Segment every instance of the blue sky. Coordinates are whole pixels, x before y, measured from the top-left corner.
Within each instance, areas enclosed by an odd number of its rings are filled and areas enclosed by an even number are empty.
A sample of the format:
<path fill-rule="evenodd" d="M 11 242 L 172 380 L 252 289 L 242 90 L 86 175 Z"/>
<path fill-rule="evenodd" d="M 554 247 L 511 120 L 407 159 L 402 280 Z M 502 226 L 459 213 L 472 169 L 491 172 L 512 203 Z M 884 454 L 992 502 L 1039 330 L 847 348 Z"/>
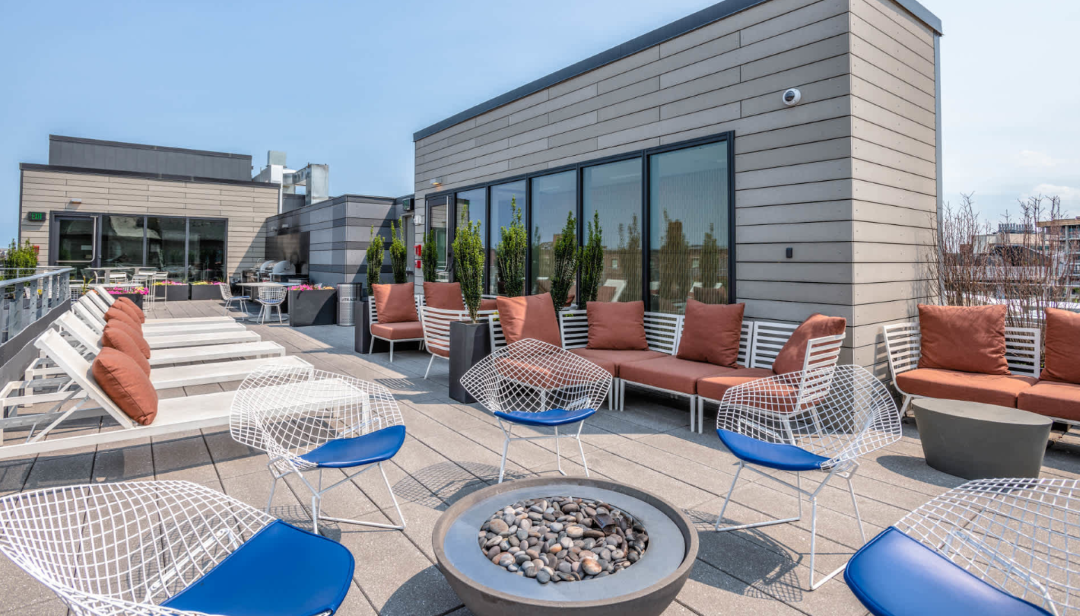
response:
<path fill-rule="evenodd" d="M 286 150 L 293 168 L 312 161 L 331 165 L 331 194 L 349 192 L 393 196 L 411 193 L 414 131 L 541 76 L 712 4 L 711 0 L 551 0 L 347 2 L 21 2 L 2 3 L 0 49 L 7 60 L 0 108 L 0 240 L 5 246 L 15 232 L 20 162 L 47 163 L 49 133 L 251 154 L 260 168 L 269 149 Z M 926 0 L 926 5 L 943 20 L 943 106 L 946 200 L 957 201 L 961 192 L 974 192 L 977 205 L 993 221 L 1028 193 L 1060 194 L 1070 215 L 1080 215 L 1080 95 L 1075 38 L 1080 29 L 1080 3 L 1057 0 Z"/>

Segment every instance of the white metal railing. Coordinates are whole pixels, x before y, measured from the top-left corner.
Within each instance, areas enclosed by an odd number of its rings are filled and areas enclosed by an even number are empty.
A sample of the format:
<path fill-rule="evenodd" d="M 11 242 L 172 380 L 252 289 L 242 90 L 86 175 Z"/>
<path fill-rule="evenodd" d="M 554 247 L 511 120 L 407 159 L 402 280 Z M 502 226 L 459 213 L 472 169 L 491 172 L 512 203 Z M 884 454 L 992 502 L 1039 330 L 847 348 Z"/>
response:
<path fill-rule="evenodd" d="M 37 268 L 38 273 L 22 277 L 0 280 L 0 344 L 4 344 L 13 338 L 34 322 L 48 314 L 51 310 L 69 298 L 69 278 L 73 268 Z M 0 278 L 8 273 L 0 270 Z"/>

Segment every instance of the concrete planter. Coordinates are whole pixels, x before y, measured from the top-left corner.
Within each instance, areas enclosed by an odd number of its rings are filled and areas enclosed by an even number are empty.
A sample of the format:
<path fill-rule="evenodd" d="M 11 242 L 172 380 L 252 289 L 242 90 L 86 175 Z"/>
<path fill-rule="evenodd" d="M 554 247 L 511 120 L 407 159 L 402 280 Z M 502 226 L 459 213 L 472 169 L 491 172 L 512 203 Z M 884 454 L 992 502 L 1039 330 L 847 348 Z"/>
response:
<path fill-rule="evenodd" d="M 293 327 L 300 327 L 316 325 L 332 325 L 336 323 L 337 293 L 336 289 L 328 289 L 326 290 L 289 290 L 287 298 L 290 323 Z"/>
<path fill-rule="evenodd" d="M 156 285 L 153 287 L 156 299 L 164 299 L 170 302 L 177 301 L 186 301 L 190 299 L 190 294 L 191 284 L 184 284 L 182 285 Z"/>
<path fill-rule="evenodd" d="M 438 567 L 468 609 L 477 616 L 546 616 L 587 614 L 591 616 L 659 616 L 669 607 L 689 577 L 699 549 L 698 535 L 690 520 L 676 507 L 655 495 L 623 484 L 580 477 L 544 477 L 504 482 L 476 491 L 455 502 L 436 522 L 432 539 Z M 614 575 L 586 581 L 541 585 L 536 580 L 513 575 L 490 562 L 477 546 L 477 531 L 494 511 L 520 500 L 552 496 L 571 496 L 603 500 L 632 515 L 644 525 L 650 536 L 649 548 L 641 559 L 631 567 Z"/>
<path fill-rule="evenodd" d="M 451 322 L 449 328 L 450 350 L 449 394 L 452 399 L 467 404 L 473 404 L 475 400 L 460 383 L 460 379 L 471 367 L 490 354 L 490 346 L 489 327 L 488 323 Z"/>
<path fill-rule="evenodd" d="M 212 285 L 191 285 L 191 300 L 222 300 L 221 291 L 218 285 L 210 284 Z"/>

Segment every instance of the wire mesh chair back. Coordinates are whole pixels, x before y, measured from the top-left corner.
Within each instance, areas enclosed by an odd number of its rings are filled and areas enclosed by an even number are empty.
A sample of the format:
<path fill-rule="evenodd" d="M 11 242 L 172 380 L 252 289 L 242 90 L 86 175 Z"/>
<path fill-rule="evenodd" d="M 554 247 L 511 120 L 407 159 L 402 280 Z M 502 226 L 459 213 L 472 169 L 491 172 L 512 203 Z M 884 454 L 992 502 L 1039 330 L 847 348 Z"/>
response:
<path fill-rule="evenodd" d="M 266 452 L 280 472 L 301 471 L 317 466 L 299 457 L 330 441 L 361 436 L 388 427 L 404 423 L 396 402 L 389 390 L 381 385 L 338 374 L 302 367 L 270 365 L 256 370 L 245 379 L 236 392 L 230 412 L 230 433 L 236 441 Z"/>
<path fill-rule="evenodd" d="M 607 395 L 611 384 L 611 376 L 606 370 L 581 357 L 559 347 L 533 339 L 524 339 L 498 349 L 470 368 L 461 379 L 461 384 L 480 404 L 490 411 L 513 412 L 539 412 L 557 409 L 568 410 L 597 409 Z"/>
<path fill-rule="evenodd" d="M 258 301 L 266 305 L 275 305 L 283 303 L 287 293 L 287 289 L 285 286 L 271 285 L 273 286 L 261 287 L 259 294 Z"/>
<path fill-rule="evenodd" d="M 219 289 L 222 299 L 226 301 L 232 299 L 233 295 L 232 296 L 230 285 L 227 283 L 224 283 L 217 285 Z"/>
<path fill-rule="evenodd" d="M 1014 479 L 991 479 L 971 481 L 936 498 L 907 515 L 895 525 L 901 531 L 942 555 L 976 577 L 1011 594 L 1057 614 L 1075 613 L 1080 606 L 1080 552 L 1077 548 L 1080 537 L 1080 480 L 1018 478 Z"/>
<path fill-rule="evenodd" d="M 766 442 L 792 444 L 830 460 L 821 466 L 826 470 L 839 465 L 846 465 L 861 456 L 899 440 L 901 433 L 900 415 L 893 399 L 883 383 L 863 367 L 851 365 L 820 367 L 806 372 L 795 372 L 757 380 L 730 388 L 725 393 L 718 410 L 717 428 L 741 434 Z M 805 380 L 816 384 L 812 396 L 800 396 L 800 386 Z"/>
<path fill-rule="evenodd" d="M 24 570 L 60 596 L 76 615 L 179 615 L 187 612 L 156 606 L 203 576 L 274 519 L 265 513 L 209 488 L 183 481 L 156 481 L 73 486 L 12 495 L 0 500 L 0 550 Z"/>

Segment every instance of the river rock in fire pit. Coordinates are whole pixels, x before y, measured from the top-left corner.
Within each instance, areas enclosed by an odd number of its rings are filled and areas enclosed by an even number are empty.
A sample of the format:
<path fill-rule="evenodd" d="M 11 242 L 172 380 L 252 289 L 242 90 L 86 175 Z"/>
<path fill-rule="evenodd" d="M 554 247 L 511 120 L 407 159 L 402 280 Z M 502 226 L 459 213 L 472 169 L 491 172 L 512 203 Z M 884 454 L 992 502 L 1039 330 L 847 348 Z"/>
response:
<path fill-rule="evenodd" d="M 571 497 L 549 497 L 521 501 L 495 512 L 481 528 L 478 537 L 479 547 L 493 564 L 503 568 L 509 573 L 535 579 L 542 584 L 587 580 L 614 574 L 636 563 L 647 549 L 649 538 L 645 529 L 630 515 L 604 502 Z"/>

